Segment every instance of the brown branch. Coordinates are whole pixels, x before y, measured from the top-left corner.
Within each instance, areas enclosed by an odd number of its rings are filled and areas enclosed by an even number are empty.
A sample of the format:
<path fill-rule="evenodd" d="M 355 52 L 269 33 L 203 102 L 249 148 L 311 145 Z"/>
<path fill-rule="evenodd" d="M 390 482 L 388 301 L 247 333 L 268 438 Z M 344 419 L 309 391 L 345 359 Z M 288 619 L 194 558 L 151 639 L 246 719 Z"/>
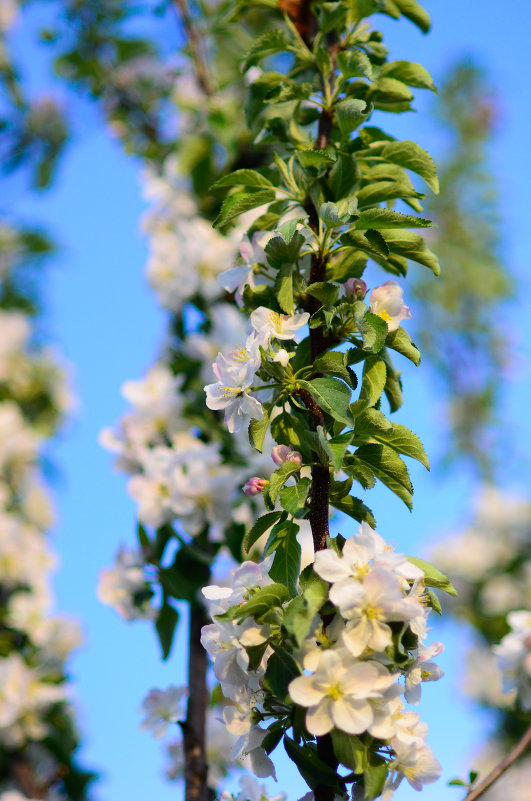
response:
<path fill-rule="evenodd" d="M 280 0 L 279 7 L 282 12 L 286 13 L 294 25 L 304 42 L 309 46 L 317 30 L 317 21 L 311 10 L 311 0 Z"/>
<path fill-rule="evenodd" d="M 488 775 L 483 782 L 469 792 L 463 801 L 475 801 L 481 796 L 518 760 L 520 756 L 524 755 L 528 748 L 531 747 L 531 724 L 521 739 L 509 753 Z"/>
<path fill-rule="evenodd" d="M 186 720 L 181 724 L 183 735 L 185 786 L 185 801 L 211 801 L 213 795 L 207 784 L 207 775 L 208 769 L 206 753 L 206 715 L 208 703 L 206 678 L 208 663 L 207 653 L 200 642 L 201 628 L 208 623 L 204 609 L 198 604 L 190 604 L 188 684 L 188 699 Z"/>
<path fill-rule="evenodd" d="M 174 5 L 182 19 L 195 69 L 197 79 L 198 83 L 205 95 L 209 97 L 213 95 L 214 91 L 209 75 L 208 67 L 203 40 L 200 35 L 191 16 L 188 4 L 188 0 L 172 0 Z"/>

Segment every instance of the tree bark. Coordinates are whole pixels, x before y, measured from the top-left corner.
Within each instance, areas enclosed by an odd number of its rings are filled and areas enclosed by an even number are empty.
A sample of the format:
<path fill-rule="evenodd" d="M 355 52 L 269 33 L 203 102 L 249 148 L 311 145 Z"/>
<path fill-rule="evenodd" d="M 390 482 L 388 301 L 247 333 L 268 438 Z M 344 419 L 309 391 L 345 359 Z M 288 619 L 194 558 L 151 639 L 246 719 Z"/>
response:
<path fill-rule="evenodd" d="M 186 720 L 182 723 L 185 770 L 185 801 L 211 801 L 212 794 L 207 784 L 208 767 L 206 753 L 206 715 L 208 704 L 207 677 L 208 659 L 207 654 L 200 641 L 201 628 L 209 622 L 203 607 L 198 604 L 190 604 L 188 680 L 188 699 Z"/>

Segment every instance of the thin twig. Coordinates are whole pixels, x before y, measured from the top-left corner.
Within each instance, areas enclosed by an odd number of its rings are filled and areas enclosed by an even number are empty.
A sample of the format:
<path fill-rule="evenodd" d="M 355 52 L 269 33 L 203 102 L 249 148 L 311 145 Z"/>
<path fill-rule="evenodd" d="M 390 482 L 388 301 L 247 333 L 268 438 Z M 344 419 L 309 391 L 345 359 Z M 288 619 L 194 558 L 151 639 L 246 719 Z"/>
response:
<path fill-rule="evenodd" d="M 196 73 L 197 80 L 205 95 L 209 97 L 213 95 L 214 91 L 212 84 L 210 80 L 204 44 L 202 39 L 190 14 L 190 10 L 188 4 L 188 0 L 172 0 L 173 3 L 182 19 Z"/>
<path fill-rule="evenodd" d="M 487 791 L 526 751 L 531 745 L 531 724 L 521 739 L 509 753 L 491 772 L 478 786 L 470 791 L 463 801 L 475 801 Z"/>

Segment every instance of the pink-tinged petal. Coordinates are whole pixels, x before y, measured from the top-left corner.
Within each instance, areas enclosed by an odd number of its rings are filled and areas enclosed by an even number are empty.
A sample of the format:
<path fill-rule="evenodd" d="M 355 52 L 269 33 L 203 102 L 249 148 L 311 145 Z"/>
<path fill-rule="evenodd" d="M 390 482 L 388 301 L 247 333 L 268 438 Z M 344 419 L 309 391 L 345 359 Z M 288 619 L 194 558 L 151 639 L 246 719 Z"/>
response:
<path fill-rule="evenodd" d="M 373 712 L 368 702 L 360 699 L 354 699 L 346 697 L 342 697 L 335 701 L 332 706 L 332 716 L 335 727 L 350 734 L 360 734 L 368 729 L 373 719 Z"/>
<path fill-rule="evenodd" d="M 301 706 L 308 707 L 318 704 L 323 698 L 323 692 L 319 691 L 314 685 L 314 680 L 313 676 L 299 676 L 291 681 L 288 687 L 289 695 L 293 701 Z"/>
<path fill-rule="evenodd" d="M 317 705 L 310 708 L 306 714 L 306 726 L 309 732 L 317 736 L 321 736 L 330 732 L 334 726 L 332 715 L 332 698 L 326 697 Z"/>
<path fill-rule="evenodd" d="M 343 559 L 332 549 L 326 549 L 317 552 L 315 557 L 314 568 L 318 575 L 326 581 L 336 582 L 344 578 L 348 578 L 351 573 L 347 560 Z"/>

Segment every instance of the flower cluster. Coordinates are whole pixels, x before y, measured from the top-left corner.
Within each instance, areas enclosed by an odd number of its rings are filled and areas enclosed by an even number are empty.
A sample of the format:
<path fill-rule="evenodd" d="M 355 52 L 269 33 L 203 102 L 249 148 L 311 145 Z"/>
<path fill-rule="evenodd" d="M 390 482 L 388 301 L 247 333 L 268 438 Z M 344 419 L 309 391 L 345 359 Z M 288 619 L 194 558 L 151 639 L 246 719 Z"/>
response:
<path fill-rule="evenodd" d="M 498 658 L 503 676 L 505 692 L 515 692 L 519 703 L 524 710 L 531 711 L 531 612 L 521 610 L 512 612 L 508 616 L 508 623 L 511 630 L 493 650 Z"/>
<path fill-rule="evenodd" d="M 355 749 L 370 751 L 369 743 L 388 771 L 383 798 L 389 798 L 404 776 L 416 790 L 439 777 L 440 767 L 426 743 L 427 727 L 415 712 L 407 709 L 401 696 L 414 705 L 419 701 L 422 682 L 439 679 L 443 671 L 430 659 L 443 649 L 440 643 L 424 646 L 427 630 L 429 574 L 387 545 L 365 522 L 353 538 L 332 540 L 328 548 L 316 553 L 312 571 L 300 582 L 297 594 L 292 600 L 269 575 L 273 558 L 269 557 L 259 564 L 244 563 L 233 575 L 230 587 L 206 586 L 202 592 L 210 604 L 213 623 L 203 629 L 202 642 L 212 658 L 215 673 L 227 702 L 222 715 L 229 732 L 239 736 L 232 757 L 248 755 L 253 772 L 260 777 L 275 774 L 268 754 L 290 727 L 302 737 L 319 737 L 331 733 L 338 760 L 344 759 L 341 745 L 346 737 Z M 303 725 L 297 709 L 305 711 Z"/>
<path fill-rule="evenodd" d="M 58 799 L 68 794 L 61 781 L 62 771 L 69 771 L 83 783 L 87 778 L 75 765 L 73 753 L 77 746 L 66 682 L 65 663 L 71 652 L 81 644 L 81 633 L 77 622 L 55 612 L 50 576 L 57 561 L 48 541 L 47 530 L 53 525 L 53 513 L 41 466 L 46 439 L 54 434 L 73 404 L 64 369 L 51 350 L 35 344 L 35 324 L 31 317 L 22 311 L 24 296 L 17 297 L 15 267 L 23 249 L 23 239 L 19 241 L 18 252 L 2 266 L 0 322 L 0 573 L 2 651 L 0 661 L 0 747 L 4 756 L 0 792 L 1 798 L 26 799 L 18 790 L 25 790 L 13 766 L 22 758 L 30 776 L 40 777 L 44 794 L 53 786 Z M 8 282 L 17 302 L 11 307 L 8 292 L 3 290 Z M 7 237 L 7 227 L 1 235 Z"/>

